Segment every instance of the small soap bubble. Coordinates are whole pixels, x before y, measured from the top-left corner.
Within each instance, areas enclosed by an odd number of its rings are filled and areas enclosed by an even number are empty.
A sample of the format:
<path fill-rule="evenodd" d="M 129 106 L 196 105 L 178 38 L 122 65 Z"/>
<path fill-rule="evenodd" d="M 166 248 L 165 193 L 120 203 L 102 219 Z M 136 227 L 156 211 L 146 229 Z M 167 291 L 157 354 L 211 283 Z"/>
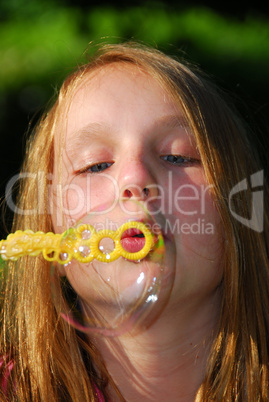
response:
<path fill-rule="evenodd" d="M 144 204 L 132 200 L 128 201 L 131 209 L 121 208 L 120 202 L 112 209 L 92 212 L 84 217 L 69 231 L 75 241 L 68 237 L 64 244 L 68 244 L 71 251 L 73 242 L 78 253 L 82 260 L 74 258 L 65 265 L 54 264 L 52 268 L 52 280 L 55 302 L 62 318 L 79 331 L 107 336 L 122 336 L 127 332 L 142 331 L 156 320 L 164 307 L 169 297 L 174 275 L 174 262 L 167 260 L 165 250 L 165 242 L 158 217 L 147 210 Z M 142 227 L 146 234 L 135 227 L 129 227 L 117 238 L 119 231 L 127 222 L 143 223 Z M 86 229 L 81 232 L 80 240 L 76 235 L 76 228 L 83 224 L 93 226 L 94 232 Z M 64 297 L 60 299 L 54 284 L 59 281 Z M 145 245 L 149 244 L 148 251 L 142 255 Z M 63 258 L 67 260 L 68 254 L 63 252 Z M 123 250 L 126 254 L 122 255 L 118 250 Z M 137 258 L 132 259 L 135 254 Z M 102 233 L 107 235 L 102 237 Z"/>
<path fill-rule="evenodd" d="M 83 257 L 87 257 L 90 253 L 90 248 L 88 246 L 82 245 L 78 247 L 78 250 L 81 256 Z"/>
<path fill-rule="evenodd" d="M 64 252 L 65 253 L 60 253 L 60 259 L 63 261 L 68 260 L 68 254 Z"/>
<path fill-rule="evenodd" d="M 91 231 L 89 230 L 85 230 L 81 233 L 82 239 L 86 240 L 84 239 L 89 239 L 91 236 Z"/>

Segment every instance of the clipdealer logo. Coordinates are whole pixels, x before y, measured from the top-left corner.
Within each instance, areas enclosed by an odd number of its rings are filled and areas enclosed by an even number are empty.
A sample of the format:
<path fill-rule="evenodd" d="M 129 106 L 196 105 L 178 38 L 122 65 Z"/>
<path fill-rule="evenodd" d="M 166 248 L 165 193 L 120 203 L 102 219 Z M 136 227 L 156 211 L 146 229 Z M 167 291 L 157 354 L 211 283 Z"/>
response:
<path fill-rule="evenodd" d="M 251 217 L 248 219 L 239 215 L 233 210 L 232 205 L 232 199 L 234 195 L 240 192 L 248 190 L 248 184 L 246 178 L 241 181 L 232 188 L 229 195 L 229 206 L 231 214 L 234 218 L 245 226 L 257 232 L 261 233 L 264 228 L 263 214 L 264 210 L 264 192 L 261 188 L 264 183 L 264 177 L 263 170 L 262 170 L 255 173 L 250 176 L 250 180 L 252 192 L 252 200 Z"/>
<path fill-rule="evenodd" d="M 231 190 L 228 198 L 229 210 L 232 216 L 243 225 L 259 233 L 263 232 L 264 228 L 264 193 L 263 189 L 264 181 L 264 172 L 261 170 L 250 176 L 250 186 L 252 191 L 251 214 L 250 218 L 243 217 L 234 208 L 234 198 L 238 193 L 246 191 L 249 187 L 247 177 L 235 185 Z M 195 186 L 186 184 L 181 186 L 174 192 L 172 192 L 172 178 L 169 174 L 168 181 L 168 192 L 166 192 L 159 186 L 157 187 L 159 194 L 158 198 L 160 202 L 160 208 L 157 213 L 163 212 L 165 208 L 164 199 L 168 199 L 168 214 L 172 213 L 173 207 L 183 215 L 194 215 L 198 213 L 196 209 L 188 211 L 182 210 L 181 200 L 198 201 L 200 198 L 200 211 L 203 216 L 205 213 L 205 195 L 211 186 L 202 186 L 200 194 Z M 22 210 L 17 206 L 13 200 L 13 188 L 17 186 L 19 180 L 26 179 L 30 179 L 35 180 L 38 188 L 37 195 L 38 199 L 43 197 L 43 191 L 42 184 L 46 178 L 51 183 L 52 179 L 52 175 L 46 176 L 45 172 L 29 173 L 23 173 L 13 176 L 7 184 L 5 197 L 8 207 L 15 213 L 26 215 L 31 215 L 37 213 L 45 213 L 42 210 L 45 204 L 39 201 L 37 209 Z M 72 190 L 76 196 L 77 203 L 72 211 L 74 213 L 84 209 L 86 203 L 87 210 L 91 210 L 88 204 L 90 197 L 85 197 L 80 187 L 71 183 L 63 187 L 56 188 L 58 198 L 62 197 L 68 191 Z M 119 189 L 115 180 L 106 174 L 101 174 L 112 183 L 115 193 L 115 201 L 119 198 Z M 186 197 L 180 193 L 186 189 L 194 191 Z M 112 203 L 106 211 L 102 209 L 100 213 L 108 212 L 113 209 L 116 203 Z M 89 188 L 86 194 L 90 194 L 91 190 L 90 181 Z"/>

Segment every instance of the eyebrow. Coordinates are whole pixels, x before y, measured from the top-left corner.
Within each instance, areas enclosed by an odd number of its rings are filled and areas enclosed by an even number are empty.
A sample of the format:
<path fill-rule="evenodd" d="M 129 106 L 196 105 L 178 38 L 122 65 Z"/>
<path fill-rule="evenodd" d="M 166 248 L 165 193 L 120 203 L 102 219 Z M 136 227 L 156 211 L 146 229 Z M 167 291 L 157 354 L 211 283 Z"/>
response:
<path fill-rule="evenodd" d="M 108 123 L 102 123 L 95 122 L 87 124 L 87 125 L 72 133 L 72 137 L 67 145 L 66 150 L 69 156 L 75 154 L 77 149 L 81 148 L 82 144 L 89 144 L 96 139 L 101 143 L 107 144 L 107 136 L 108 132 L 116 131 Z M 181 115 L 165 115 L 161 117 L 154 121 L 152 128 L 164 128 L 168 129 L 179 128 L 190 128 L 189 123 L 184 115 L 180 114 Z M 106 134 L 103 138 L 99 134 Z"/>
<path fill-rule="evenodd" d="M 155 121 L 154 125 L 163 127 L 168 128 L 190 128 L 190 126 L 188 122 L 186 117 L 182 114 L 178 115 L 165 115 Z"/>
<path fill-rule="evenodd" d="M 76 131 L 72 132 L 72 138 L 68 142 L 66 146 L 67 155 L 71 156 L 76 153 L 76 150 L 84 144 L 89 144 L 96 139 L 101 143 L 107 143 L 107 133 L 112 131 L 112 127 L 105 123 L 101 123 L 93 122 L 95 123 L 90 123 Z M 99 135 L 103 133 L 106 135 L 104 139 Z"/>

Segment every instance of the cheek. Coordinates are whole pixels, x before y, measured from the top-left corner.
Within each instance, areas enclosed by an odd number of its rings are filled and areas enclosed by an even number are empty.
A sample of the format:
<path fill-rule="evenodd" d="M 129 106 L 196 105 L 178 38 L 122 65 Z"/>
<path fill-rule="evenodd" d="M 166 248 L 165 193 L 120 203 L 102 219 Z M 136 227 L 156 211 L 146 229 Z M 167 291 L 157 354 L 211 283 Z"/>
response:
<path fill-rule="evenodd" d="M 216 213 L 211 194 L 211 188 L 212 186 L 205 183 L 202 174 L 196 176 L 196 181 L 194 181 L 192 177 L 186 175 L 179 178 L 171 176 L 164 188 L 163 194 L 164 198 L 164 210 L 170 214 L 175 216 L 183 222 L 195 222 L 198 218 L 202 218 L 207 221 L 214 220 Z"/>
<path fill-rule="evenodd" d="M 54 202 L 54 208 L 57 212 L 58 215 L 63 217 L 65 227 L 67 226 L 73 225 L 85 216 L 92 212 L 108 211 L 113 206 L 115 201 L 119 198 L 119 191 L 117 183 L 112 177 L 106 174 L 98 174 L 98 176 L 92 176 L 84 174 L 83 175 L 66 179 L 62 186 L 54 186 L 53 196 Z"/>
<path fill-rule="evenodd" d="M 165 210 L 168 211 L 167 218 L 167 228 L 171 236 L 177 241 L 177 246 L 180 250 L 181 254 L 186 254 L 204 258 L 218 259 L 222 252 L 223 235 L 219 215 L 212 198 L 211 189 L 212 186 L 206 184 L 202 175 L 195 175 L 195 180 L 185 176 L 185 180 L 174 180 L 169 188 L 167 188 L 165 202 Z"/>
<path fill-rule="evenodd" d="M 175 244 L 176 254 L 176 263 L 175 292 L 179 297 L 191 297 L 189 295 L 202 297 L 207 294 L 213 293 L 222 280 L 223 274 L 222 262 L 223 258 L 223 232 L 219 215 L 212 198 L 209 187 L 203 184 L 195 184 L 185 183 L 178 187 L 175 182 L 173 190 L 174 193 L 172 214 L 167 215 L 169 235 L 171 241 Z"/>

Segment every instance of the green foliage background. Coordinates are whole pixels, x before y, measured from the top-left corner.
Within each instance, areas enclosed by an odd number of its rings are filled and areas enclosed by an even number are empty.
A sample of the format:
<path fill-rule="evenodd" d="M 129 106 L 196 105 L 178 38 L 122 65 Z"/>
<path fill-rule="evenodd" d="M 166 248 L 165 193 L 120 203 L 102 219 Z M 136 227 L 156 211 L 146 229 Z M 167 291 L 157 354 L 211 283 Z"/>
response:
<path fill-rule="evenodd" d="M 269 48 L 269 16 L 254 8 L 245 8 L 243 12 L 233 9 L 217 9 L 208 3 L 190 2 L 143 2 L 135 4 L 129 2 L 109 4 L 104 3 L 92 4 L 79 1 L 63 0 L 0 0 L 0 133 L 1 137 L 0 190 L 3 196 L 8 179 L 18 171 L 22 161 L 24 137 L 31 120 L 35 122 L 40 112 L 68 72 L 76 65 L 90 42 L 97 43 L 101 41 L 116 42 L 132 39 L 150 44 L 172 55 L 185 56 L 188 60 L 200 65 L 207 72 L 224 88 L 234 94 L 235 101 L 244 116 L 254 129 L 259 140 L 264 146 L 268 133 Z M 244 103 L 239 102 L 239 97 Z"/>
<path fill-rule="evenodd" d="M 188 57 L 199 63 L 201 61 L 207 64 L 220 65 L 219 69 L 228 77 L 230 72 L 226 68 L 240 68 L 243 76 L 251 75 L 249 81 L 256 80 L 259 84 L 259 77 L 266 73 L 268 83 L 269 49 L 269 20 L 263 16 L 246 15 L 243 21 L 230 16 L 220 14 L 206 6 L 184 6 L 170 7 L 160 3 L 147 3 L 143 5 L 120 8 L 109 6 L 96 6 L 85 8 L 66 5 L 62 2 L 47 0 L 10 0 L 2 4 L 0 11 L 0 90 L 4 92 L 18 89 L 25 84 L 40 84 L 44 78 L 48 82 L 51 75 L 57 80 L 68 66 L 73 66 L 87 46 L 88 43 L 106 37 L 110 40 L 119 41 L 132 38 L 156 45 L 174 54 L 180 50 L 186 52 Z M 259 71 L 255 70 L 259 64 Z"/>

